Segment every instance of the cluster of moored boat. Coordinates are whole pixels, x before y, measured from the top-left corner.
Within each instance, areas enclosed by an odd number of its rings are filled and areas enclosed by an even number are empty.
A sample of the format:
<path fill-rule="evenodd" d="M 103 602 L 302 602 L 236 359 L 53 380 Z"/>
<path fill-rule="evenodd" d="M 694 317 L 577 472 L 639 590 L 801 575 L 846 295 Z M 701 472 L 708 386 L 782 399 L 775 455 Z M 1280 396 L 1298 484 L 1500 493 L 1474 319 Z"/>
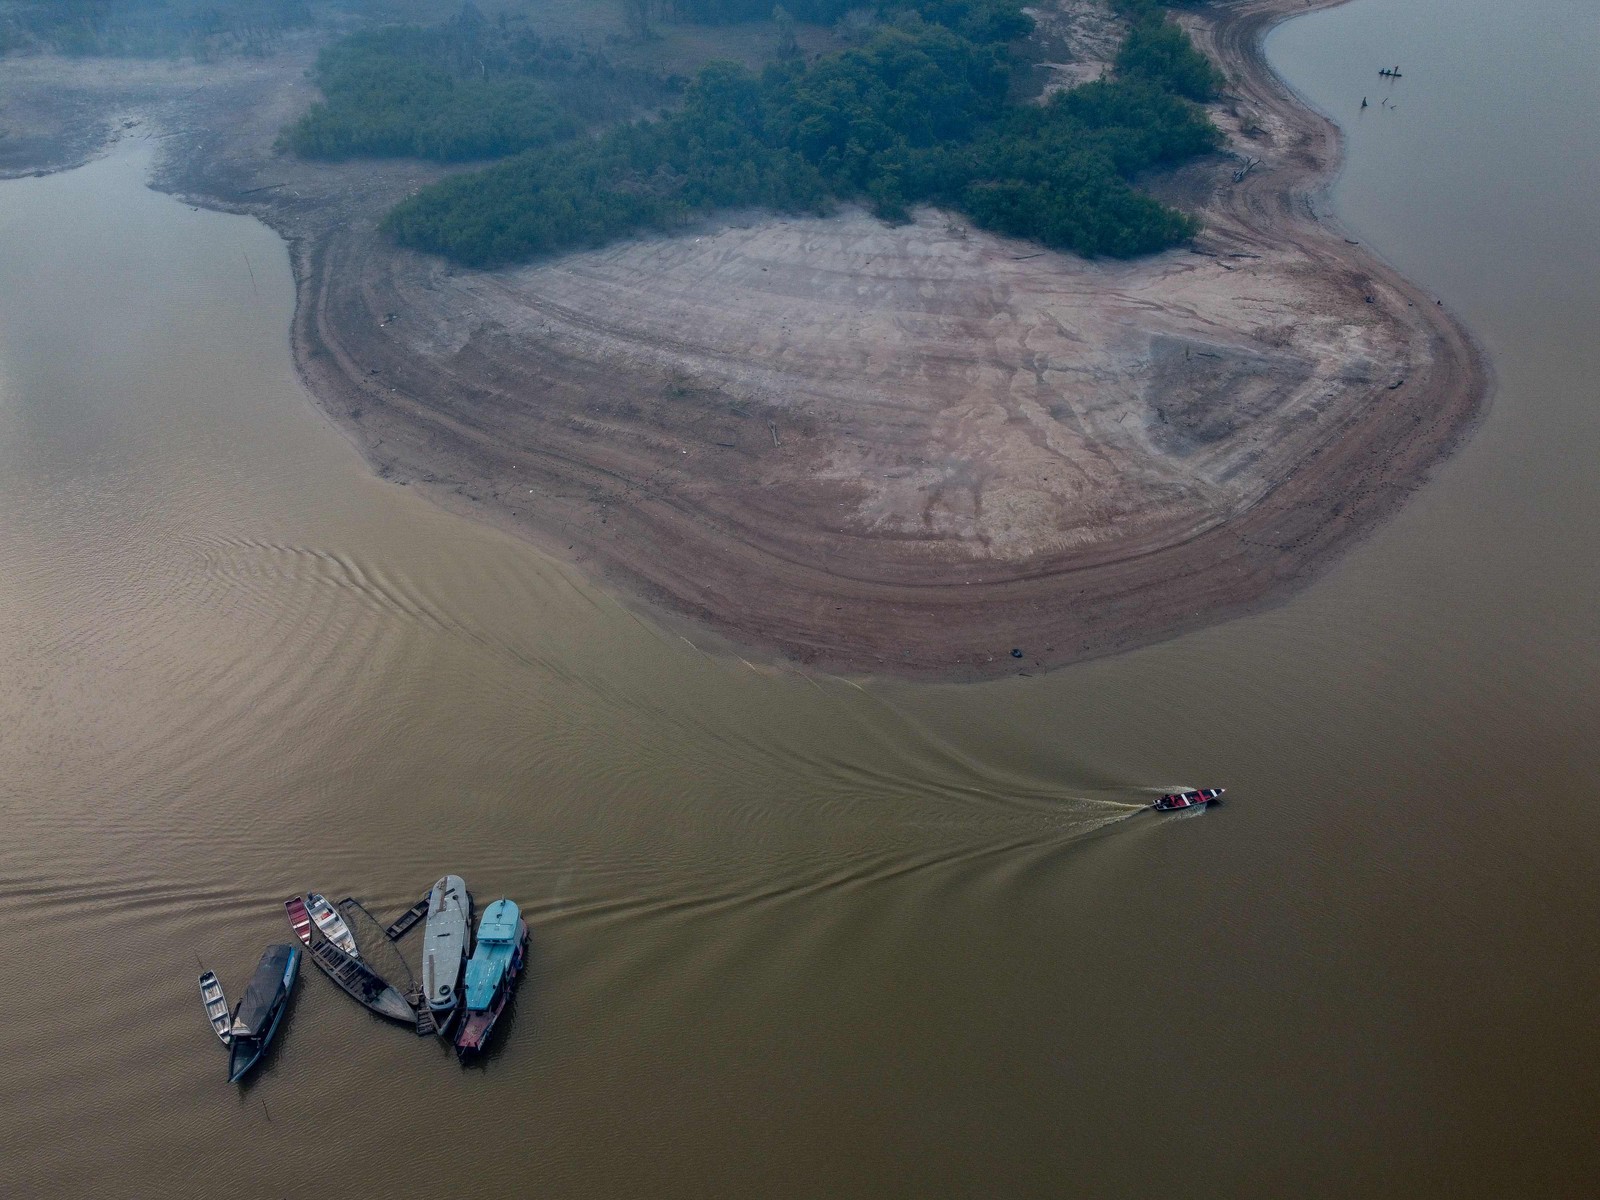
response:
<path fill-rule="evenodd" d="M 198 978 L 202 1001 L 215 1033 L 229 1050 L 229 1081 L 241 1079 L 260 1059 L 282 1020 L 304 952 L 345 992 L 379 1015 L 414 1026 L 418 1034 L 434 1034 L 450 1040 L 463 1060 L 483 1051 L 525 964 L 528 928 L 515 903 L 503 897 L 487 906 L 479 920 L 475 942 L 471 935 L 473 900 L 460 875 L 441 877 L 426 897 L 384 930 L 386 938 L 397 943 L 425 917 L 420 986 L 403 995 L 362 957 L 356 937 L 338 908 L 319 893 L 288 898 L 284 909 L 299 944 L 277 944 L 267 947 L 237 1007 L 230 1009 L 218 977 L 208 970 Z M 1160 813 L 1203 808 L 1218 802 L 1226 789 L 1206 788 L 1165 793 L 1147 807 Z"/>
<path fill-rule="evenodd" d="M 419 1033 L 449 1039 L 463 1061 L 482 1051 L 506 1007 L 525 962 L 529 932 L 516 903 L 503 898 L 488 905 L 479 918 L 475 943 L 472 934 L 473 901 L 461 876 L 447 875 L 437 882 L 426 897 L 387 928 L 383 935 L 396 944 L 419 923 L 424 923 L 421 984 L 404 994 L 363 958 L 356 938 L 340 909 L 318 892 L 285 900 L 286 915 L 299 944 L 275 944 L 266 949 L 239 1004 L 231 1010 L 218 977 L 208 970 L 198 979 L 202 1000 L 216 1035 L 229 1050 L 229 1082 L 242 1078 L 259 1060 L 278 1029 L 295 984 L 302 955 L 306 954 L 342 989 L 373 1012 L 413 1027 Z"/>

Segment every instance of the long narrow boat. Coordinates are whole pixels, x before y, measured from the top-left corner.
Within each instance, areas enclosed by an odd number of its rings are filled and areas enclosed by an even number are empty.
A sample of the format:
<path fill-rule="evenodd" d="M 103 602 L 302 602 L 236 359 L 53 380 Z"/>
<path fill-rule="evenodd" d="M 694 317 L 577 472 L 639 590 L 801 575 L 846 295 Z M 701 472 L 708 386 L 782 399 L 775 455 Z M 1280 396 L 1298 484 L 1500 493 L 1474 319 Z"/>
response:
<path fill-rule="evenodd" d="M 427 916 L 430 896 L 425 894 L 422 899 L 408 909 L 384 930 L 387 941 L 399 941 Z"/>
<path fill-rule="evenodd" d="M 294 985 L 302 952 L 300 947 L 289 944 L 275 944 L 266 949 L 234 1014 L 230 1030 L 229 1082 L 237 1081 L 256 1065 L 278 1029 Z"/>
<path fill-rule="evenodd" d="M 287 916 L 297 938 L 309 949 L 311 941 L 312 920 L 304 898 L 298 895 L 290 898 L 284 902 Z"/>
<path fill-rule="evenodd" d="M 360 958 L 355 938 L 342 916 L 321 893 L 311 893 L 308 898 L 309 914 L 317 927 L 327 939 L 352 958 Z"/>
<path fill-rule="evenodd" d="M 310 951 L 312 959 L 334 982 L 364 1006 L 384 1017 L 415 1027 L 416 1014 L 399 991 L 390 985 L 364 962 L 347 954 L 329 940 L 315 942 Z"/>
<path fill-rule="evenodd" d="M 215 973 L 208 970 L 199 976 L 199 988 L 204 1007 L 214 1031 L 224 1045 L 228 1044 L 230 1040 L 229 1030 L 232 1022 L 228 1003 L 219 979 Z"/>
<path fill-rule="evenodd" d="M 464 1059 L 483 1050 L 495 1023 L 508 1004 L 516 980 L 524 965 L 528 931 L 516 904 L 507 899 L 500 899 L 485 908 L 477 933 L 477 944 L 466 969 L 466 1011 L 455 1040 L 458 1055 Z"/>
<path fill-rule="evenodd" d="M 432 1013 L 435 1030 L 442 1036 L 452 1023 L 461 1003 L 460 981 L 469 948 L 471 897 L 461 876 L 447 875 L 436 882 L 429 896 L 422 954 L 422 998 Z"/>
<path fill-rule="evenodd" d="M 1180 811 L 1191 808 L 1199 808 L 1217 802 L 1226 790 L 1222 788 L 1207 788 L 1195 790 L 1187 790 L 1163 795 L 1150 806 L 1153 810 L 1161 812 Z"/>

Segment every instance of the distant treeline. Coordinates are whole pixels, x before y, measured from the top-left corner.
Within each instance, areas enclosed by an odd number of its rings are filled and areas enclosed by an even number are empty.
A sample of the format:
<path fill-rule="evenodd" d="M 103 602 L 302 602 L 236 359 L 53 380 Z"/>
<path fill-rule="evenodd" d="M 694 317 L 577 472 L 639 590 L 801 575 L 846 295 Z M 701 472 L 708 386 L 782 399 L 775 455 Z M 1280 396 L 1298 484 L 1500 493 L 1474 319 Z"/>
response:
<path fill-rule="evenodd" d="M 325 97 L 283 133 L 283 146 L 307 158 L 342 159 L 359 156 L 417 156 L 446 162 L 497 157 L 575 137 L 586 124 L 613 120 L 668 95 L 663 83 L 639 72 L 618 70 L 595 50 L 541 37 L 521 22 L 503 15 L 491 22 L 469 3 L 456 18 L 431 27 L 393 26 L 353 34 L 321 51 L 312 76 Z"/>
<path fill-rule="evenodd" d="M 1021 5 L 1010 0 L 785 0 L 776 3 L 797 21 L 829 25 L 852 13 L 866 13 L 879 17 L 891 17 L 898 13 L 913 12 L 925 19 L 982 41 L 1001 41 L 1020 37 L 1029 31 L 1032 23 L 1021 13 Z M 772 15 L 775 5 L 771 0 L 647 0 L 654 15 L 662 19 L 715 24 L 722 24 L 765 19 Z"/>
<path fill-rule="evenodd" d="M 455 20 L 433 28 L 396 26 L 355 34 L 321 51 L 312 76 L 325 97 L 285 133 L 286 146 L 306 158 L 339 159 L 360 156 L 414 156 L 447 161 L 501 156 L 577 135 L 579 125 L 550 98 L 548 86 L 534 76 L 550 52 L 536 37 L 509 38 L 469 9 Z"/>
<path fill-rule="evenodd" d="M 162 57 L 184 54 L 205 55 L 223 52 L 260 54 L 269 51 L 284 31 L 309 25 L 313 19 L 307 0 L 14 0 L 0 6 L 0 53 L 43 49 L 71 55 Z"/>
<path fill-rule="evenodd" d="M 522 137 L 530 148 L 486 170 L 449 178 L 396 206 L 384 226 L 400 243 L 476 265 L 493 265 L 605 242 L 637 232 L 670 229 L 718 208 L 757 206 L 784 211 L 825 212 L 834 200 L 863 200 L 885 219 L 903 219 L 910 204 L 935 203 L 963 212 L 981 227 L 1089 255 L 1132 256 L 1170 247 L 1195 233 L 1195 221 L 1136 190 L 1130 182 L 1139 171 L 1188 159 L 1215 148 L 1220 135 L 1196 102 L 1213 94 L 1220 77 L 1161 8 L 1142 0 L 1116 0 L 1133 24 L 1109 79 L 1059 93 L 1042 105 L 1009 101 L 1012 65 L 1008 44 L 1031 26 L 1016 0 L 911 0 L 916 12 L 882 4 L 880 25 L 864 45 L 806 62 L 795 54 L 757 73 L 726 62 L 706 66 L 688 88 L 682 106 L 653 120 L 617 125 L 596 137 L 578 138 L 550 106 L 489 90 L 506 77 L 482 66 L 475 81 L 441 53 L 416 55 L 416 73 L 392 97 L 385 84 L 332 51 L 318 68 L 329 102 L 290 133 L 290 144 L 312 153 L 422 153 L 451 158 L 461 146 L 500 147 Z M 426 45 L 435 32 L 411 30 L 361 36 L 355 61 L 379 48 Z M 737 12 L 737 0 L 684 0 L 706 20 Z M 799 2 L 790 10 L 816 16 L 831 11 L 830 0 L 815 0 L 816 14 Z M 502 109 L 516 118 L 493 124 Z M 475 105 L 490 116 L 469 117 Z"/>

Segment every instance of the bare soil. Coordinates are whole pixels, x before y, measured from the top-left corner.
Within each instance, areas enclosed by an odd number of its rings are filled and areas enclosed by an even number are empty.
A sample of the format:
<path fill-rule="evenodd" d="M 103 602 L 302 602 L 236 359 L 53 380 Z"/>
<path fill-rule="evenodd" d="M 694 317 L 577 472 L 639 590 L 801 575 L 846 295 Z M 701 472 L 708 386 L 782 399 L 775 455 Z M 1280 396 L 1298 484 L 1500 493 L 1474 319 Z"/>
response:
<path fill-rule="evenodd" d="M 202 202 L 259 215 L 289 239 L 299 291 L 292 341 L 306 384 L 382 475 L 532 538 L 630 595 L 745 647 L 825 669 L 960 679 L 1051 667 L 1136 646 L 1257 609 L 1297 590 L 1396 509 L 1471 426 L 1488 392 L 1487 367 L 1470 337 L 1438 303 L 1349 240 L 1316 206 L 1340 154 L 1337 129 L 1297 101 L 1266 68 L 1259 45 L 1269 25 L 1308 6 L 1283 0 L 1239 0 L 1184 19 L 1234 82 L 1214 114 L 1230 135 L 1231 151 L 1148 185 L 1202 214 L 1207 228 L 1194 246 L 1133 263 L 1090 262 L 984 234 L 939 211 L 891 228 L 856 210 L 818 220 L 745 213 L 672 238 L 643 239 L 508 270 L 480 273 L 393 248 L 375 229 L 388 205 L 441 173 L 418 163 L 303 164 L 272 154 L 275 131 L 312 99 L 304 45 L 263 64 L 158 68 L 32 60 L 0 84 L 0 123 L 51 98 L 104 121 L 151 120 L 173 134 L 158 184 Z M 1098 69 L 1104 17 L 1071 0 L 1048 27 L 1055 47 L 1078 47 L 1068 79 Z M 55 163 L 65 166 L 84 145 L 58 130 Z"/>

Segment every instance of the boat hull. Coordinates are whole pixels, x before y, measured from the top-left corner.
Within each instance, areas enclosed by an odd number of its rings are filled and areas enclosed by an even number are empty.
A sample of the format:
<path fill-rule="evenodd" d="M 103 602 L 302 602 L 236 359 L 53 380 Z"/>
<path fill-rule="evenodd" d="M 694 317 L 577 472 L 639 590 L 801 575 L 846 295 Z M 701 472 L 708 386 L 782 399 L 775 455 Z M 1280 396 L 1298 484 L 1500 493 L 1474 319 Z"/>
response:
<path fill-rule="evenodd" d="M 229 1053 L 229 1083 L 239 1081 L 258 1064 L 277 1032 L 287 1009 L 297 977 L 301 950 L 296 946 L 278 946 L 269 949 L 257 971 L 257 975 L 235 1015 L 235 1030 L 230 1034 Z M 288 951 L 287 956 L 282 956 L 285 966 L 273 968 L 282 972 L 277 988 L 270 1005 L 264 1013 L 251 1013 L 247 1028 L 239 1028 L 247 1004 L 269 959 L 276 951 Z"/>
<path fill-rule="evenodd" d="M 320 969 L 341 988 L 365 1007 L 383 1017 L 414 1027 L 417 1014 L 399 992 L 361 960 L 351 957 L 330 941 L 321 941 L 312 946 L 311 957 Z"/>
<path fill-rule="evenodd" d="M 360 959 L 359 949 L 353 934 L 337 909 L 321 894 L 313 893 L 308 896 L 308 912 L 317 927 L 327 939 L 352 958 Z"/>
<path fill-rule="evenodd" d="M 441 1038 L 452 1039 L 456 1021 L 460 1014 L 461 1009 L 457 1006 L 441 1010 L 429 1008 L 434 1028 L 434 1033 Z"/>
<path fill-rule="evenodd" d="M 284 1003 L 279 1006 L 265 1034 L 257 1038 L 235 1037 L 230 1044 L 230 1069 L 229 1082 L 237 1082 L 258 1064 L 274 1037 L 288 1007 L 286 997 Z"/>
<path fill-rule="evenodd" d="M 446 1024 L 461 1000 L 461 976 L 468 958 L 472 899 L 461 876 L 447 875 L 439 880 L 430 892 L 422 952 L 423 979 L 422 993 L 437 1025 Z"/>
<path fill-rule="evenodd" d="M 287 917 L 295 934 L 304 946 L 309 948 L 311 941 L 312 920 L 303 896 L 294 896 L 284 902 Z"/>
<path fill-rule="evenodd" d="M 1156 812 L 1175 812 L 1206 807 L 1219 802 L 1225 790 L 1221 788 L 1206 788 L 1163 795 L 1150 806 Z"/>
<path fill-rule="evenodd" d="M 213 971 L 205 971 L 199 978 L 199 988 L 203 1004 L 214 1032 L 225 1047 L 230 1044 L 231 1036 L 229 1031 L 232 1021 L 230 1009 L 220 981 Z"/>
<path fill-rule="evenodd" d="M 526 923 L 519 920 L 516 948 L 490 1003 L 483 1009 L 469 1009 L 464 1012 L 454 1043 L 458 1056 L 464 1061 L 484 1051 L 495 1026 L 510 1001 L 517 980 L 525 965 L 528 936 Z"/>

